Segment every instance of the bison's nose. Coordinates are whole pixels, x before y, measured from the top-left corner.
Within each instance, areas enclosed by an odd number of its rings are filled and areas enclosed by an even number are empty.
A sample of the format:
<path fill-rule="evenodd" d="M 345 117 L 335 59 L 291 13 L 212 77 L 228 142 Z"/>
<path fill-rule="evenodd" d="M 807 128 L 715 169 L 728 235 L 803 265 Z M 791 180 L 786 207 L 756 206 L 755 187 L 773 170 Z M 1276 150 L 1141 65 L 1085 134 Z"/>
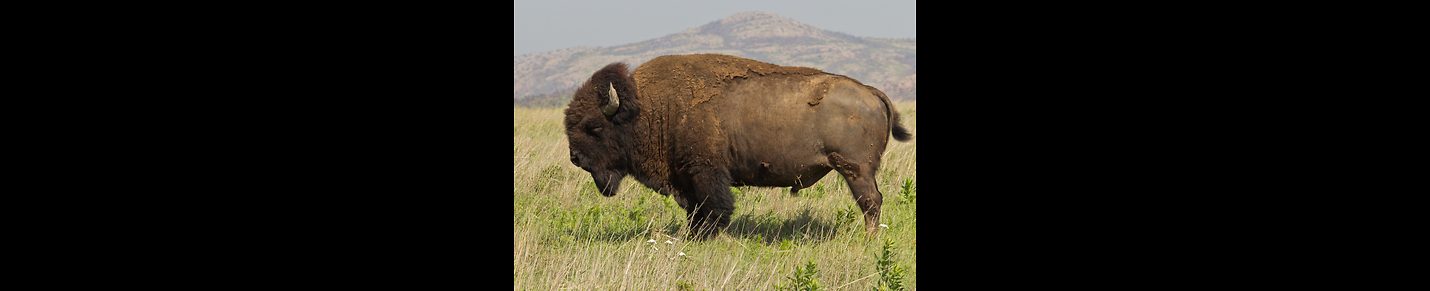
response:
<path fill-rule="evenodd" d="M 571 161 L 573 165 L 580 166 L 578 157 L 575 150 L 571 150 L 570 153 L 570 161 Z"/>

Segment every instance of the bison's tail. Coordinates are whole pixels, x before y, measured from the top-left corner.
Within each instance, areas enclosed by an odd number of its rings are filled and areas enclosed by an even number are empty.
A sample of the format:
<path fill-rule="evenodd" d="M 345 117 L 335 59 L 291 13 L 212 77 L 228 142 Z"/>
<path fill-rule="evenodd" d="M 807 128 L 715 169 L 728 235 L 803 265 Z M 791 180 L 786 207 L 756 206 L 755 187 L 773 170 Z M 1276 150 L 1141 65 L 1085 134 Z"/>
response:
<path fill-rule="evenodd" d="M 897 112 L 895 112 L 893 123 L 893 128 L 892 132 L 895 139 L 899 141 L 908 141 L 913 138 L 912 134 L 907 131 L 898 121 Z"/>
<path fill-rule="evenodd" d="M 886 107 L 886 112 L 889 117 L 891 131 L 894 138 L 899 141 L 904 142 L 911 140 L 913 136 L 902 124 L 899 112 L 895 109 L 893 104 L 885 94 L 875 88 L 866 85 L 873 93 L 879 97 Z"/>

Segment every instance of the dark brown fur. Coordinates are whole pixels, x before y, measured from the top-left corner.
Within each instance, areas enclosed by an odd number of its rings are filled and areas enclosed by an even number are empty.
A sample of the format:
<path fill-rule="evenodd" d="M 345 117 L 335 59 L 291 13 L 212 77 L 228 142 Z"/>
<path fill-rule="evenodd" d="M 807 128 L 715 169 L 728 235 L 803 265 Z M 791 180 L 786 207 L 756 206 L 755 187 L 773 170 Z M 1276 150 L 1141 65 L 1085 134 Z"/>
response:
<path fill-rule="evenodd" d="M 831 170 L 838 169 L 865 215 L 866 227 L 873 229 L 879 220 L 882 198 L 874 178 L 890 135 L 901 142 L 913 137 L 899 123 L 899 115 L 884 93 L 849 78 L 802 67 L 786 67 L 725 55 L 704 54 L 657 57 L 644 64 L 628 75 L 624 64 L 614 63 L 596 72 L 575 94 L 565 113 L 572 163 L 591 173 L 604 196 L 615 195 L 620 179 L 628 174 L 663 195 L 671 195 L 688 212 L 693 233 L 711 234 L 728 225 L 734 202 L 728 188 L 733 185 L 792 187 L 793 192 L 812 185 Z M 608 117 L 600 112 L 613 83 L 620 100 L 618 112 Z"/>

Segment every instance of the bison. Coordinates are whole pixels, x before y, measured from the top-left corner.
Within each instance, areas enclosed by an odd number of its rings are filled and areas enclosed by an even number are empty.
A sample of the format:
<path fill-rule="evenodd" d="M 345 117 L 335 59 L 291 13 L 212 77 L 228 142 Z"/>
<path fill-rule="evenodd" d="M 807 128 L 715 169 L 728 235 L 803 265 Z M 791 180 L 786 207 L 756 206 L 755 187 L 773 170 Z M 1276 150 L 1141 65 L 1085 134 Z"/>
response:
<path fill-rule="evenodd" d="M 879 221 L 882 196 L 877 187 L 876 174 L 890 134 L 899 141 L 909 141 L 913 136 L 900 123 L 900 116 L 884 93 L 851 78 L 810 68 L 781 66 L 727 55 L 697 54 L 660 56 L 645 63 L 628 74 L 627 64 L 614 62 L 595 72 L 573 95 L 563 118 L 571 163 L 590 173 L 602 196 L 615 196 L 621 179 L 628 175 L 660 194 L 671 196 L 687 211 L 692 236 L 714 235 L 727 226 L 734 209 L 730 186 L 759 186 L 792 187 L 792 193 L 815 184 L 832 169 L 841 173 L 863 213 L 866 228 L 874 230 Z"/>

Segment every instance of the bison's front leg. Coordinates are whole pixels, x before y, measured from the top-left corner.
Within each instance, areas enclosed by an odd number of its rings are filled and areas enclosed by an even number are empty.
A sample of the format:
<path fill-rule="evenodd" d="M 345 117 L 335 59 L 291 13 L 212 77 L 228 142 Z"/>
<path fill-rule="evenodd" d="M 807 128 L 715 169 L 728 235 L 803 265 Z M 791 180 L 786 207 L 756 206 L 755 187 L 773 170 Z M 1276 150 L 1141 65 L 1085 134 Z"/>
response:
<path fill-rule="evenodd" d="M 719 234 L 720 230 L 728 226 L 734 209 L 733 197 L 730 191 L 731 179 L 727 169 L 700 169 L 692 172 L 690 196 L 686 198 L 687 202 L 685 207 L 689 216 L 689 225 L 692 237 L 712 237 Z"/>

